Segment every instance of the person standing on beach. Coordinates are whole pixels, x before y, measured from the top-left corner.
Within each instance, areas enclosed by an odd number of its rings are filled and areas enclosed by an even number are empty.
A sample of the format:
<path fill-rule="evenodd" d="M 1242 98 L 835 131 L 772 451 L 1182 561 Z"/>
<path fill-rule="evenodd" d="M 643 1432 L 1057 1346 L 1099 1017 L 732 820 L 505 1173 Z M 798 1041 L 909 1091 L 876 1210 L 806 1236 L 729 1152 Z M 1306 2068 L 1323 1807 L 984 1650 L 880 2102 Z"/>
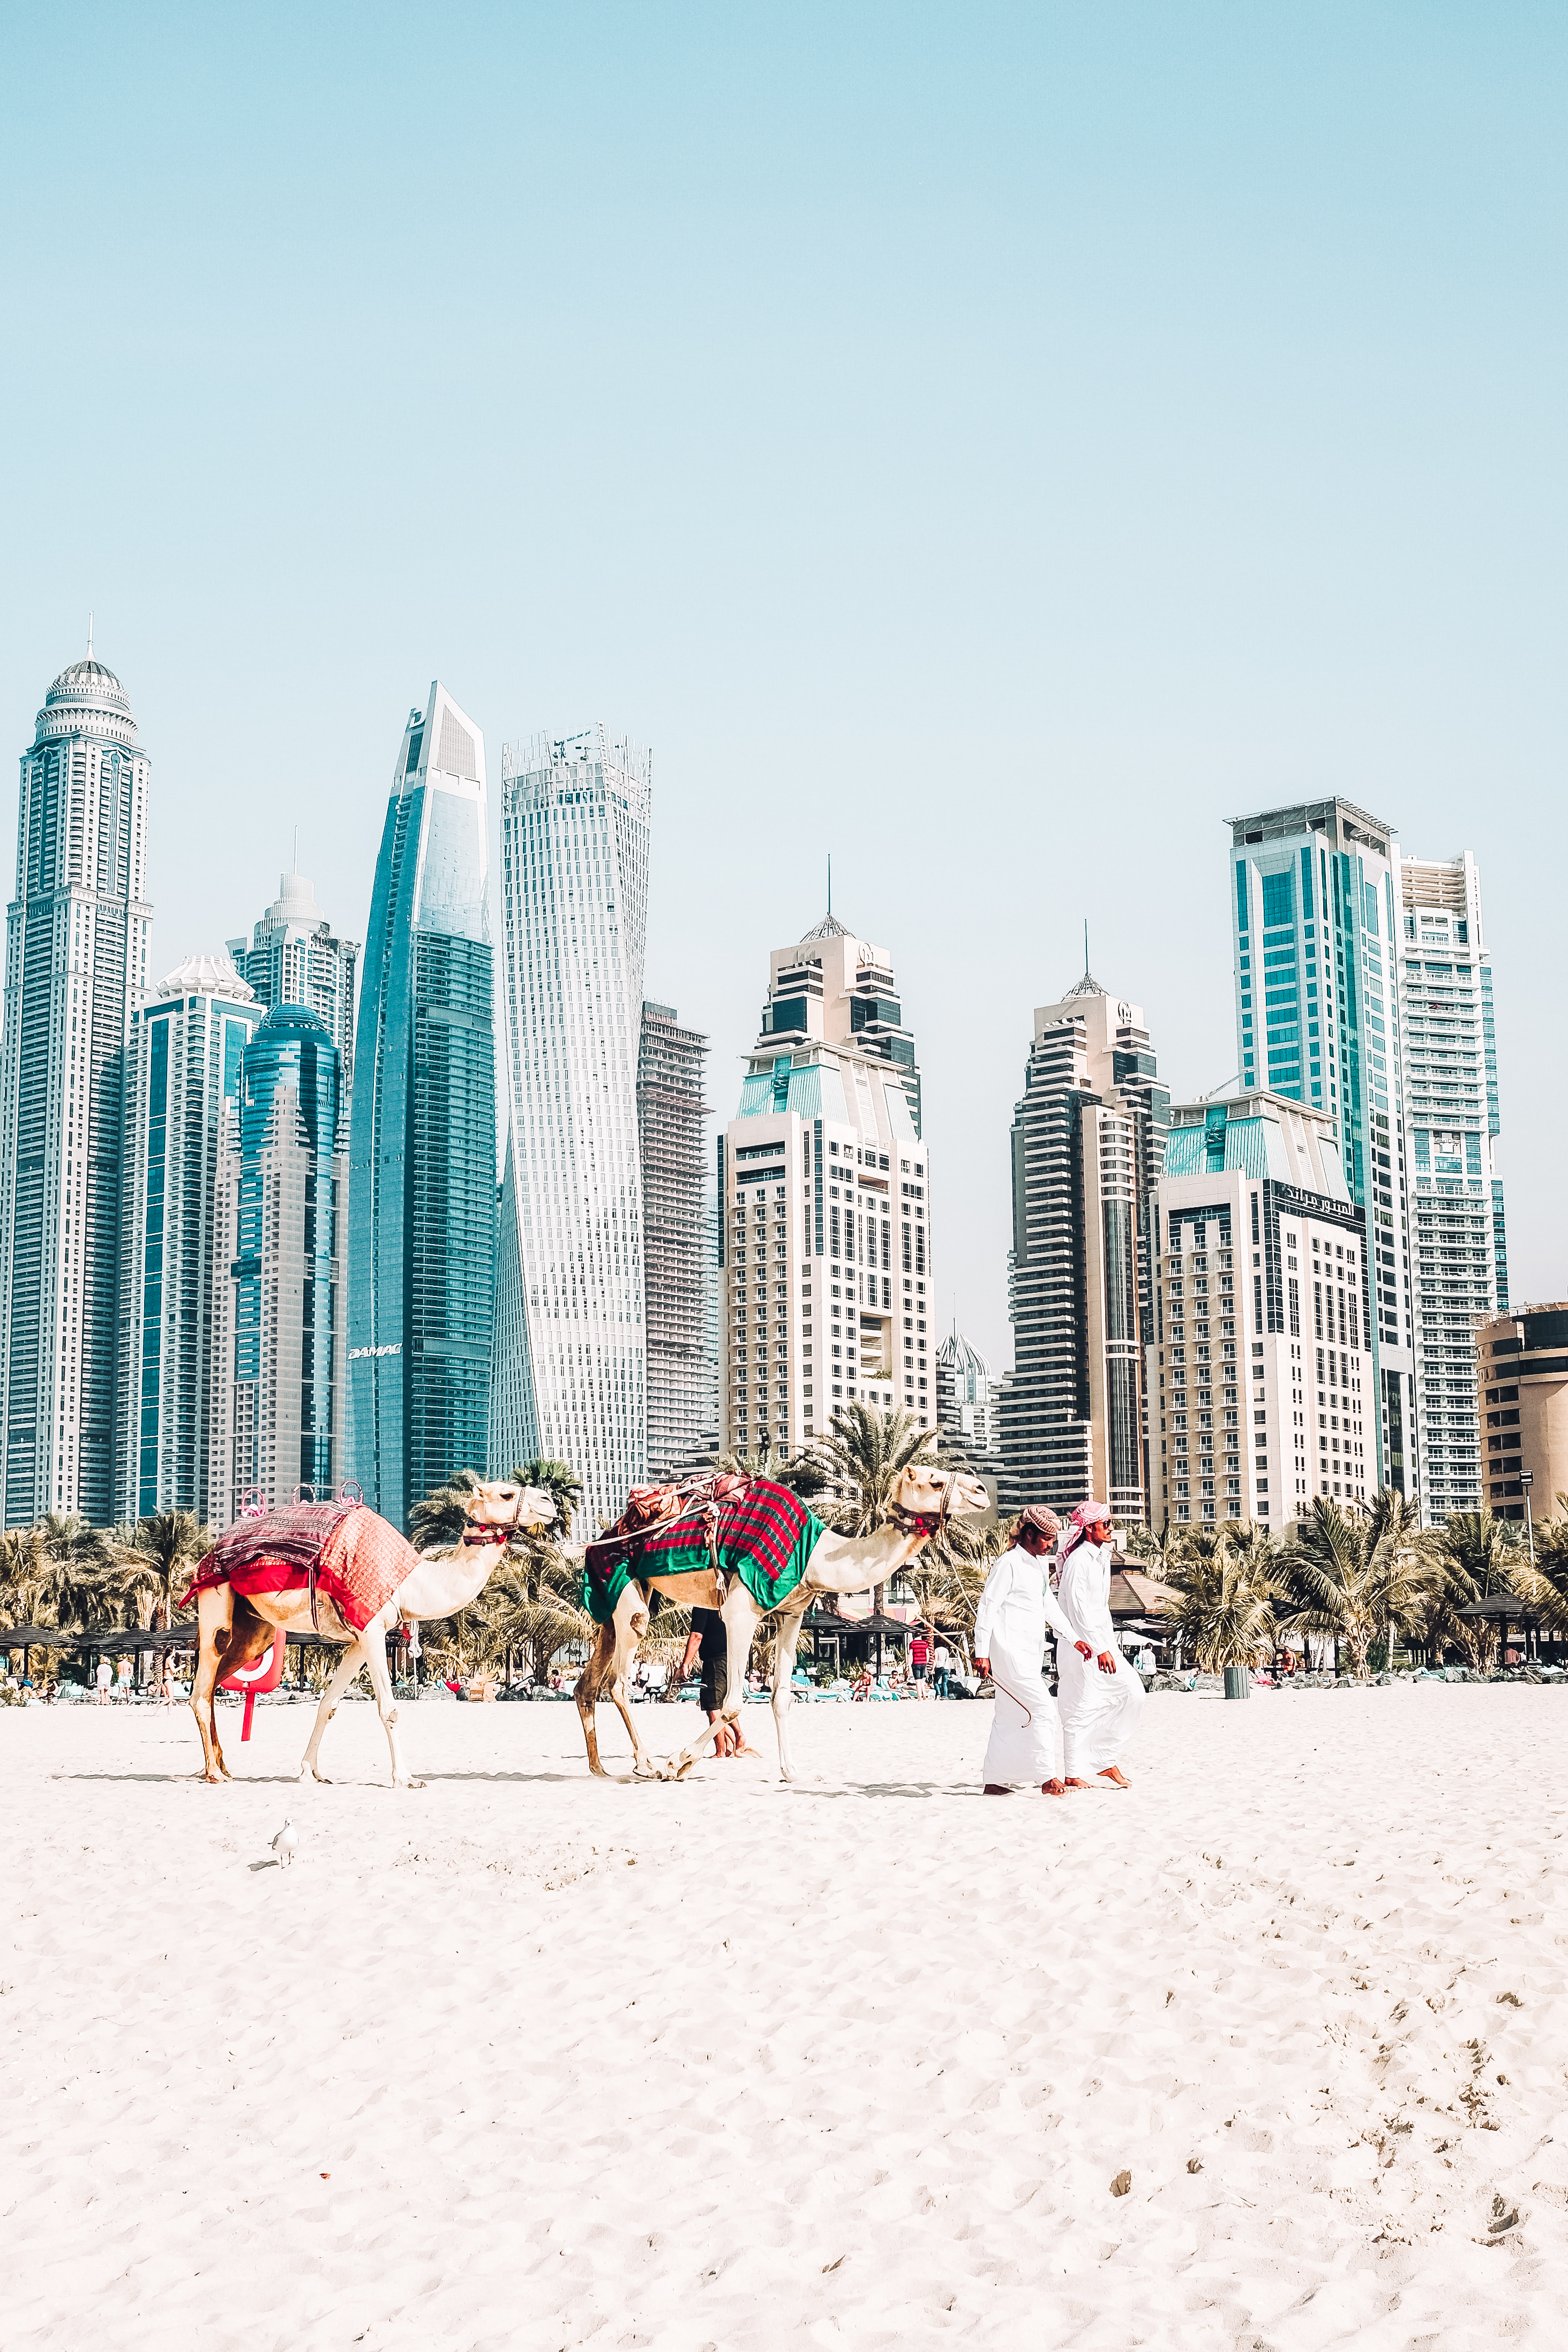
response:
<path fill-rule="evenodd" d="M 1113 1530 L 1108 1507 L 1092 1500 L 1074 1509 L 1058 1552 L 1058 1599 L 1069 1624 L 1057 1644 L 1058 1682 L 1067 1788 L 1082 1790 L 1100 1783 L 1125 1790 L 1129 1785 L 1117 1760 L 1135 1732 L 1146 1695 L 1141 1679 L 1118 1650 L 1109 1608 Z"/>
<path fill-rule="evenodd" d="M 691 1612 L 691 1631 L 682 1667 L 682 1680 L 689 1675 L 700 1659 L 701 1664 L 700 1703 L 710 1723 L 716 1723 L 727 1698 L 728 1679 L 727 1633 L 720 1611 L 694 1606 Z M 720 1724 L 714 1743 L 714 1754 L 719 1757 L 757 1753 L 747 1742 L 738 1717 L 731 1727 Z"/>
<path fill-rule="evenodd" d="M 1057 1631 L 1060 1648 L 1075 1641 L 1074 1629 L 1051 1591 L 1048 1560 L 1061 1528 L 1054 1514 L 1040 1505 L 1022 1513 L 1012 1549 L 999 1557 L 990 1571 L 977 1613 L 974 1642 L 977 1672 L 992 1679 L 996 1696 L 993 1725 L 983 1764 L 984 1794 L 1009 1794 L 1013 1786 L 1034 1784 L 1052 1797 L 1065 1793 L 1057 1760 L 1059 1732 L 1057 1710 L 1043 1676 L 1042 1661 L 1048 1626 Z"/>

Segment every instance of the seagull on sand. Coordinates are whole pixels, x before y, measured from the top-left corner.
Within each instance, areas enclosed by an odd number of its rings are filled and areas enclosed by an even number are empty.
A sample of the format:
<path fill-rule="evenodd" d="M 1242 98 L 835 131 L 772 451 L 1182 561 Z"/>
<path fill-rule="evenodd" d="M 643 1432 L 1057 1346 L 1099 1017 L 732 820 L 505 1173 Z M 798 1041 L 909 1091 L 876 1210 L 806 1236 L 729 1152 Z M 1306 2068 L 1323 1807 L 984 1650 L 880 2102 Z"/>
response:
<path fill-rule="evenodd" d="M 298 1843 L 298 1833 L 290 1819 L 287 1818 L 283 1827 L 272 1842 L 272 1851 L 277 1857 L 279 1867 L 285 1869 L 290 1866 Z"/>

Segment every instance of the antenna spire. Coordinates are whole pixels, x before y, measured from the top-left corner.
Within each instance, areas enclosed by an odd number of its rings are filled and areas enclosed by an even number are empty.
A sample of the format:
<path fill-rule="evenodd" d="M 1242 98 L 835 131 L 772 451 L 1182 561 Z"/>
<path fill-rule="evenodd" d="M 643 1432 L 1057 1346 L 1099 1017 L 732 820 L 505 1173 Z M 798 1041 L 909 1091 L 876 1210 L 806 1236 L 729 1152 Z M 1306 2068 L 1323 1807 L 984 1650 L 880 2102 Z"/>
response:
<path fill-rule="evenodd" d="M 831 854 L 828 852 L 827 862 L 827 911 L 831 917 Z"/>
<path fill-rule="evenodd" d="M 1086 979 L 1089 975 L 1090 970 L 1089 945 L 1089 927 L 1088 920 L 1085 917 L 1083 928 L 1084 931 L 1084 972 Z"/>

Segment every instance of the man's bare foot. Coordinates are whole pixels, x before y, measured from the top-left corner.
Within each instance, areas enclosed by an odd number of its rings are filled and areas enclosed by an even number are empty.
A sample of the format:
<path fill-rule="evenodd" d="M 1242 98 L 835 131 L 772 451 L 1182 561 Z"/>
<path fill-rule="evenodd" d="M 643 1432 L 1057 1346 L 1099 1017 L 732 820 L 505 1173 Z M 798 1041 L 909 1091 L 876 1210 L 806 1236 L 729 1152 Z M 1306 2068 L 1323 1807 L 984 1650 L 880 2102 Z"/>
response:
<path fill-rule="evenodd" d="M 1053 1797 L 1061 1797 L 1066 1794 L 1066 1785 L 1061 1778 L 1052 1778 L 1042 1784 L 1041 1794 Z"/>
<path fill-rule="evenodd" d="M 1087 1790 L 1092 1784 L 1079 1778 L 1071 1776 L 1065 1780 L 1063 1786 L 1065 1790 Z"/>
<path fill-rule="evenodd" d="M 1113 1765 L 1103 1769 L 1098 1777 L 1111 1782 L 1114 1787 L 1124 1790 L 1130 1788 L 1130 1783 L 1118 1767 Z"/>
<path fill-rule="evenodd" d="M 988 1795 L 998 1794 L 1009 1794 L 1012 1792 L 1010 1787 L 998 1784 L 986 1784 L 983 1792 Z"/>

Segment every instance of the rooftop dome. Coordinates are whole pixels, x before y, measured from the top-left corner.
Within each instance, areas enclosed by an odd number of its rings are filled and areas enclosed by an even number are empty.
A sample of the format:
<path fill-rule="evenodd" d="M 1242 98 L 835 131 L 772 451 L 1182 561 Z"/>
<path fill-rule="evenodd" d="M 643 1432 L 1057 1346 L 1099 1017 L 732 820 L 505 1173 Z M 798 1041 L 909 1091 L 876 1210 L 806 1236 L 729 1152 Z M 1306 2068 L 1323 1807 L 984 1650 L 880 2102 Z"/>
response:
<path fill-rule="evenodd" d="M 110 709 L 129 719 L 132 717 L 129 698 L 117 675 L 90 655 L 65 668 L 52 683 L 46 698 L 46 709 L 60 706 Z"/>
<path fill-rule="evenodd" d="M 161 999 L 193 994 L 219 994 L 240 1003 L 254 1001 L 255 992 L 228 959 L 198 953 L 186 958 L 159 982 L 155 994 Z"/>

